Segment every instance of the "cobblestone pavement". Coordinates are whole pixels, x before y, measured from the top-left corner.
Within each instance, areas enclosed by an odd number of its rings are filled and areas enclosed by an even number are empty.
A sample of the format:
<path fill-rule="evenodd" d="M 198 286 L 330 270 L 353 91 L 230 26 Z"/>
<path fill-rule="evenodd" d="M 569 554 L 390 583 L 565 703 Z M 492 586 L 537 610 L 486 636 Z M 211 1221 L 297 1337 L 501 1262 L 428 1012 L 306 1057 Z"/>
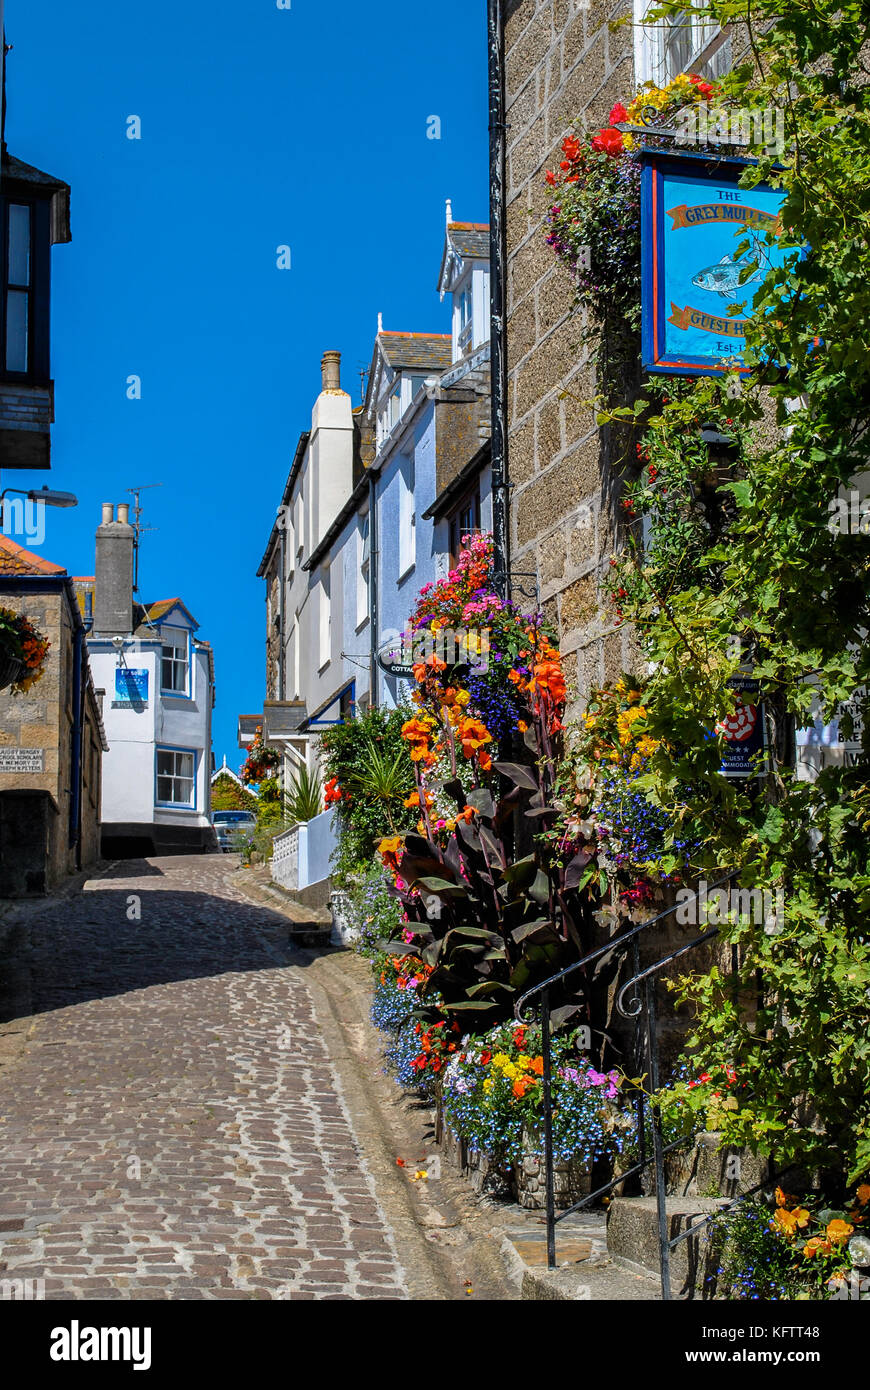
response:
<path fill-rule="evenodd" d="M 47 1299 L 399 1299 L 407 1297 L 404 1273 L 341 1097 L 305 979 L 305 959 L 288 947 L 286 919 L 241 897 L 227 882 L 235 859 L 200 856 L 124 863 L 87 884 L 85 891 L 32 916 L 24 933 L 12 932 L 7 949 L 32 992 L 26 1006 L 6 1007 L 0 1021 L 30 1013 L 24 1047 L 0 1068 L 0 1280 L 43 1280 Z"/>

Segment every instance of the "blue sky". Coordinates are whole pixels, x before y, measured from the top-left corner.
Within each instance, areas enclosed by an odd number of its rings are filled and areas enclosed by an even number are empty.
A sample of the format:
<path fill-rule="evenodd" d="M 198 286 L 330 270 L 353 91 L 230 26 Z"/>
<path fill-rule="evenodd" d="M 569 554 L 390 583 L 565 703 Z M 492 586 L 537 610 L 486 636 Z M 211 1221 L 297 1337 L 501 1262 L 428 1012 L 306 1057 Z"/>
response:
<path fill-rule="evenodd" d="M 93 573 L 93 540 L 102 501 L 128 501 L 131 485 L 163 483 L 143 494 L 144 522 L 160 529 L 144 537 L 140 581 L 143 599 L 181 595 L 215 648 L 217 675 L 214 752 L 237 767 L 236 714 L 263 708 L 265 626 L 263 584 L 255 578 L 299 432 L 309 423 L 323 349 L 341 349 L 344 387 L 359 401 L 360 369 L 370 361 L 379 310 L 390 330 L 449 331 L 449 314 L 435 290 L 443 239 L 445 197 L 451 196 L 457 220 L 487 221 L 486 7 L 482 0 L 440 0 L 440 4 L 297 0 L 285 11 L 272 0 L 127 4 L 120 0 L 6 0 L 9 152 L 71 183 L 73 241 L 53 251 L 52 368 L 57 390 L 51 474 L 3 472 L 3 485 L 51 485 L 78 494 L 77 510 L 49 512 L 42 554 L 77 574 Z M 142 400 L 127 401 L 126 380 L 132 373 L 142 377 Z M 277 247 L 291 246 L 292 270 L 277 270 Z M 141 141 L 125 138 L 130 115 L 141 117 Z M 427 117 L 441 119 L 441 140 L 427 139 Z"/>

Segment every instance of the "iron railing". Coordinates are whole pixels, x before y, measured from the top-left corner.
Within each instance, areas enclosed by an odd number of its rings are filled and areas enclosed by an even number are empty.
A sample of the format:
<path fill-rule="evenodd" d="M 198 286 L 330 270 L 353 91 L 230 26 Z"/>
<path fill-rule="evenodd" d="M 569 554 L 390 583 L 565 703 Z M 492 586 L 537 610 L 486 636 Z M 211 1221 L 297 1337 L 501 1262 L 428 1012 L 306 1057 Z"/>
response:
<path fill-rule="evenodd" d="M 539 995 L 543 1070 L 542 1082 L 545 1191 L 548 1268 L 556 1268 L 556 1225 L 652 1166 L 655 1176 L 660 1271 L 663 1300 L 671 1300 L 670 1257 L 674 1247 L 775 1179 L 769 1178 L 721 1209 L 720 1213 L 694 1224 L 672 1238 L 668 1230 L 665 1160 L 667 1154 L 693 1140 L 691 1133 L 667 1144 L 663 1142 L 660 1109 L 654 1098 L 660 1086 L 659 1048 L 655 991 L 656 976 L 671 963 L 713 939 L 719 934 L 718 925 L 671 951 L 647 967 L 640 969 L 639 939 L 684 906 L 699 900 L 700 892 L 612 939 L 525 992 L 515 1005 L 515 1015 L 520 1022 L 526 1021 L 527 1002 Z M 566 979 L 607 954 L 632 949 L 632 973 L 617 993 L 616 1008 L 624 1018 L 636 1020 L 636 1054 L 643 1057 L 650 1095 L 649 1116 L 653 1154 L 646 1154 L 646 1099 L 644 1089 L 639 1087 L 637 1105 L 638 1162 L 556 1215 L 553 1150 L 551 992 Z M 733 882 L 737 872 L 731 872 L 706 889 L 708 895 Z M 630 1000 L 627 995 L 636 985 L 642 988 Z"/>

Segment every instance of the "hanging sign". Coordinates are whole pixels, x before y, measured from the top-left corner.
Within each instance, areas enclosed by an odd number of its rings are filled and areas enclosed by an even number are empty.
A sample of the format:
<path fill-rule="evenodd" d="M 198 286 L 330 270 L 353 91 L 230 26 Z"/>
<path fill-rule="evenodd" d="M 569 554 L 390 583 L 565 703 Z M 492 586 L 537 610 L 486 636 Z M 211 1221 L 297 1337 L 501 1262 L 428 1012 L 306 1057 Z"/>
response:
<path fill-rule="evenodd" d="M 644 368 L 649 372 L 690 376 L 744 370 L 745 318 L 728 310 L 742 304 L 749 312 L 754 294 L 770 267 L 783 264 L 787 253 L 768 243 L 766 233 L 777 230 L 785 192 L 764 185 L 742 190 L 737 182 L 745 166 L 742 161 L 715 161 L 698 157 L 658 156 L 649 152 L 644 155 L 641 188 L 642 267 L 642 351 Z M 748 240 L 748 249 L 738 250 Z"/>
<path fill-rule="evenodd" d="M 149 671 L 145 669 L 135 669 L 124 667 L 115 667 L 115 698 L 113 702 L 113 707 L 123 707 L 140 708 L 147 704 L 149 684 Z"/>
<path fill-rule="evenodd" d="M 749 777 L 762 775 L 766 770 L 764 758 L 758 756 L 766 753 L 766 745 L 764 706 L 756 700 L 761 686 L 758 681 L 749 676 L 737 676 L 728 682 L 729 688 L 736 692 L 740 698 L 736 701 L 734 711 L 722 718 L 716 726 L 716 733 L 725 736 L 725 749 L 720 770 L 727 777 Z"/>

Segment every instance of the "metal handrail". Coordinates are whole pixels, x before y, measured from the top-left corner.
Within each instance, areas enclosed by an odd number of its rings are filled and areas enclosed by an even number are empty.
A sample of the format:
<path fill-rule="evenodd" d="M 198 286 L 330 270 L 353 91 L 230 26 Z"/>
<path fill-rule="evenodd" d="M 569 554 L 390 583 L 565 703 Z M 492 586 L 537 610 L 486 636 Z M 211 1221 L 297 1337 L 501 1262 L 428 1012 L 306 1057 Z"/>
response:
<path fill-rule="evenodd" d="M 522 1021 L 522 1011 L 526 1001 L 547 989 L 601 956 L 619 948 L 669 916 L 689 902 L 698 901 L 701 895 L 699 890 L 683 903 L 676 904 L 619 936 L 611 939 L 582 958 L 524 992 L 516 1003 L 514 1009 L 514 1014 L 518 1021 Z M 708 894 L 732 881 L 737 871 L 733 870 L 730 874 L 718 880 L 706 890 Z"/>
<path fill-rule="evenodd" d="M 662 1300 L 671 1300 L 670 1255 L 675 1245 L 692 1232 L 692 1228 L 673 1239 L 668 1234 L 664 1158 L 669 1152 L 687 1142 L 689 1135 L 665 1145 L 662 1141 L 660 1107 L 653 1098 L 650 1108 L 653 1152 L 652 1157 L 644 1158 L 644 1110 L 642 1093 L 638 1105 L 638 1126 L 641 1160 L 629 1170 L 580 1200 L 557 1217 L 555 1211 L 552 1111 L 552 1056 L 550 1018 L 550 991 L 552 987 L 593 961 L 631 943 L 635 952 L 635 972 L 621 988 L 617 997 L 617 1009 L 624 1018 L 638 1018 L 645 1012 L 645 1046 L 650 1092 L 654 1098 L 659 1088 L 658 1049 L 654 976 L 671 962 L 719 935 L 718 925 L 702 935 L 670 952 L 643 970 L 639 970 L 638 937 L 689 903 L 700 899 L 701 889 L 681 903 L 675 903 L 654 917 L 604 944 L 528 990 L 518 1000 L 514 1009 L 515 1017 L 522 1023 L 527 1000 L 539 994 L 542 1043 L 542 1097 L 546 1191 L 547 1261 L 550 1269 L 556 1266 L 555 1231 L 556 1223 L 653 1164 L 655 1168 Z M 733 881 L 737 872 L 735 868 L 704 891 L 710 893 Z M 642 982 L 643 998 L 635 996 L 629 1006 L 625 999 L 628 990 Z"/>

